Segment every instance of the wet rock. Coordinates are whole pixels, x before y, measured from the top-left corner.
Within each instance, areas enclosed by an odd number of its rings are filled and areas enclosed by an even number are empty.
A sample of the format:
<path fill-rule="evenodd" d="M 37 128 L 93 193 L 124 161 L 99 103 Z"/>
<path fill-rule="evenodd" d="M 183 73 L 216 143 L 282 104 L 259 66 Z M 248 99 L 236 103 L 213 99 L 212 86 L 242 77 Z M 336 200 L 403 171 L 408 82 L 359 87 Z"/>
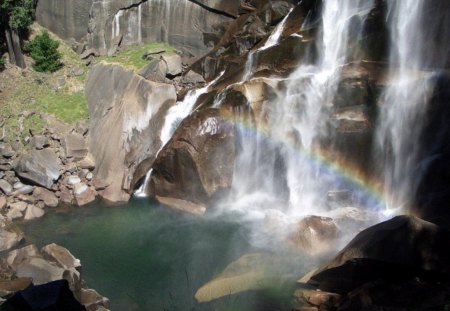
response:
<path fill-rule="evenodd" d="M 181 123 L 170 141 L 161 151 L 153 166 L 153 172 L 150 184 L 150 193 L 156 197 L 171 198 L 176 199 L 180 202 L 185 201 L 192 202 L 194 206 L 208 206 L 211 200 L 227 190 L 231 185 L 234 162 L 235 149 L 234 140 L 234 126 L 227 120 L 225 115 L 219 109 L 208 109 L 192 114 Z"/>
<path fill-rule="evenodd" d="M 46 136 L 40 135 L 36 135 L 32 137 L 30 144 L 36 149 L 40 150 L 50 146 L 49 140 Z"/>
<path fill-rule="evenodd" d="M 333 219 L 328 217 L 313 216 L 309 216 L 304 218 L 299 222 L 295 231 L 290 237 L 289 240 L 299 249 L 311 254 L 319 254 L 324 252 L 331 251 L 338 235 L 339 229 Z"/>
<path fill-rule="evenodd" d="M 45 213 L 44 210 L 34 205 L 29 204 L 26 210 L 24 219 L 27 220 L 33 220 L 33 219 L 42 217 Z"/>
<path fill-rule="evenodd" d="M 81 160 L 85 158 L 88 153 L 88 151 L 85 139 L 81 135 L 77 134 L 68 134 L 64 136 L 62 143 L 65 152 L 65 156 L 68 158 L 72 158 L 75 160 Z"/>
<path fill-rule="evenodd" d="M 24 235 L 22 231 L 18 227 L 5 217 L 1 216 L 0 223 L 0 251 L 4 251 L 12 248 L 16 246 L 24 239 Z"/>
<path fill-rule="evenodd" d="M 43 150 L 33 150 L 28 153 L 21 156 L 14 167 L 15 172 L 22 178 L 44 187 L 51 189 L 53 185 L 54 181 L 58 180 L 61 168 L 59 164 L 58 158 L 52 149 L 47 148 Z"/>
<path fill-rule="evenodd" d="M 259 253 L 253 253 L 249 254 L 246 254 L 230 264 L 216 277 L 201 287 L 195 294 L 195 298 L 197 301 L 202 303 L 239 293 L 251 290 L 259 290 L 264 289 L 267 285 L 271 283 L 271 267 L 274 263 L 271 258 L 272 257 Z"/>
<path fill-rule="evenodd" d="M 327 292 L 318 290 L 308 289 L 297 289 L 294 294 L 294 296 L 300 299 L 304 299 L 307 302 L 315 306 L 319 306 L 322 308 L 336 308 L 339 306 L 343 299 L 341 295 L 334 293 Z"/>
<path fill-rule="evenodd" d="M 57 206 L 59 202 L 57 197 L 56 197 L 55 193 L 44 188 L 38 187 L 34 190 L 33 196 L 38 200 L 43 201 L 46 206 L 51 207 L 55 207 Z"/>
<path fill-rule="evenodd" d="M 77 294 L 79 302 L 86 308 L 86 311 L 97 311 L 101 308 L 104 308 L 109 309 L 110 305 L 110 303 L 108 299 L 100 295 L 99 293 L 92 289 L 86 289 L 82 288 Z"/>
<path fill-rule="evenodd" d="M 0 179 L 0 188 L 3 192 L 4 194 L 9 195 L 13 192 L 13 188 L 6 180 L 2 179 Z"/>
<path fill-rule="evenodd" d="M 363 284 L 374 280 L 387 278 L 394 279 L 412 277 L 432 273 L 444 274 L 450 272 L 450 252 L 446 246 L 450 241 L 450 232 L 433 224 L 412 216 L 398 216 L 390 220 L 371 227 L 358 234 L 338 255 L 311 277 L 310 284 L 316 285 L 322 290 L 345 294 Z"/>

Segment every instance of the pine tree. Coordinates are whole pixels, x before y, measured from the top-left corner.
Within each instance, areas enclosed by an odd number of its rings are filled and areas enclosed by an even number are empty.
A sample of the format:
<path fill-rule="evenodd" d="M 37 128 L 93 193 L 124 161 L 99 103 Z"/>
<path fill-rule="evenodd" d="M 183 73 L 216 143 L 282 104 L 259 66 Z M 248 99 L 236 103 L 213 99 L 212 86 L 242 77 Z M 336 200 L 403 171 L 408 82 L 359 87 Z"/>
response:
<path fill-rule="evenodd" d="M 61 55 L 58 51 L 59 43 L 58 41 L 52 39 L 49 35 L 47 31 L 44 31 L 25 46 L 25 50 L 29 52 L 34 61 L 33 67 L 36 71 L 45 72 L 53 72 L 57 70 L 62 66 L 61 60 Z"/>

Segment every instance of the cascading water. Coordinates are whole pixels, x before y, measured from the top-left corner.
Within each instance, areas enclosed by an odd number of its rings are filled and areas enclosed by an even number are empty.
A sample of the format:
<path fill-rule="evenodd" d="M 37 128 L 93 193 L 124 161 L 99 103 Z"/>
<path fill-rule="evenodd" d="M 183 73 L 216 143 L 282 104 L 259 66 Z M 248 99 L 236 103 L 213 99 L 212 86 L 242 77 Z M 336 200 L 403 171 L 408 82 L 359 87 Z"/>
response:
<path fill-rule="evenodd" d="M 322 14 L 322 45 L 320 49 L 320 58 L 317 65 L 302 65 L 289 77 L 286 92 L 278 101 L 271 112 L 268 128 L 263 134 L 259 131 L 253 133 L 244 128 L 238 127 L 238 150 L 230 203 L 231 207 L 246 211 L 253 210 L 258 213 L 262 210 L 285 206 L 285 212 L 304 215 L 312 212 L 319 214 L 324 211 L 322 199 L 329 188 L 330 176 L 321 175 L 320 167 L 311 163 L 308 155 L 315 153 L 315 141 L 327 134 L 325 124 L 327 117 L 327 108 L 332 104 L 341 68 L 346 63 L 350 28 L 359 25 L 359 29 L 352 28 L 352 33 L 361 32 L 368 12 L 373 5 L 373 0 L 357 0 L 345 1 L 331 0 L 324 3 Z M 292 137 L 299 137 L 301 154 L 289 147 Z M 283 183 L 287 183 L 288 194 L 283 190 Z M 350 23 L 350 19 L 359 19 L 359 23 Z"/>
<path fill-rule="evenodd" d="M 156 157 L 158 154 L 170 139 L 181 122 L 184 119 L 191 113 L 193 108 L 196 103 L 198 98 L 203 94 L 207 93 L 212 85 L 216 83 L 224 73 L 223 70 L 216 78 L 210 82 L 205 86 L 199 89 L 195 89 L 188 92 L 185 97 L 183 101 L 177 102 L 174 106 L 170 108 L 165 118 L 164 124 L 161 130 L 160 138 L 161 144 L 159 149 L 156 153 Z M 147 197 L 146 190 L 152 174 L 151 168 L 147 173 L 143 183 L 139 188 L 135 191 L 134 196 L 139 197 Z"/>
<path fill-rule="evenodd" d="M 390 65 L 390 85 L 385 91 L 381 99 L 382 106 L 377 134 L 377 143 L 382 155 L 380 159 L 384 175 L 385 190 L 387 194 L 389 208 L 396 209 L 409 208 L 414 198 L 415 192 L 420 182 L 425 166 L 420 163 L 420 147 L 419 138 L 424 125 L 426 106 L 430 93 L 429 79 L 433 73 L 421 71 L 425 61 L 423 55 L 422 50 L 425 45 L 422 23 L 424 1 L 410 0 L 392 0 L 388 2 L 391 38 Z"/>
<path fill-rule="evenodd" d="M 242 80 L 242 82 L 248 81 L 251 77 L 253 73 L 252 70 L 253 70 L 254 62 L 255 58 L 259 52 L 267 49 L 271 47 L 276 45 L 280 39 L 289 16 L 293 9 L 290 9 L 289 13 L 285 16 L 281 22 L 277 25 L 272 33 L 266 41 L 264 45 L 255 51 L 251 51 L 248 53 L 247 60 L 245 65 L 244 74 Z"/>

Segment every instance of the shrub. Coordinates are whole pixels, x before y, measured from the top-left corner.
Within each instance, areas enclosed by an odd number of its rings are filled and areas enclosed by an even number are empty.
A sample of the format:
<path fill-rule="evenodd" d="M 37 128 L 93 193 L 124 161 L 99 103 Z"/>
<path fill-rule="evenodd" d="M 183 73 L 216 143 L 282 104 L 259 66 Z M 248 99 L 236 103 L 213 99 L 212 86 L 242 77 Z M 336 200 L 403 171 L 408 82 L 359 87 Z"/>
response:
<path fill-rule="evenodd" d="M 47 31 L 44 31 L 25 46 L 25 50 L 30 54 L 34 61 L 33 67 L 36 71 L 43 72 L 54 72 L 59 69 L 62 65 L 61 60 L 61 55 L 58 51 L 59 43 L 50 37 Z"/>
<path fill-rule="evenodd" d="M 2 56 L 0 56 L 0 70 L 4 69 L 5 63 L 5 62 Z"/>

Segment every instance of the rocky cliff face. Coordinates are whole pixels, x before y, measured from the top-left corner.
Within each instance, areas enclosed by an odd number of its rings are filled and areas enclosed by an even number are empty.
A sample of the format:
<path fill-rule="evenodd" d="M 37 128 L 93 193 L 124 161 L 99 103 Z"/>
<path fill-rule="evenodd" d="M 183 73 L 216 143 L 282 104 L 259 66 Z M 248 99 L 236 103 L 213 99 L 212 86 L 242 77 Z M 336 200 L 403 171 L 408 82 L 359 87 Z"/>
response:
<path fill-rule="evenodd" d="M 166 42 L 194 56 L 202 55 L 212 48 L 226 28 L 229 22 L 233 20 L 233 16 L 238 13 L 239 1 L 231 1 L 145 0 L 110 1 L 102 0 L 73 1 L 39 0 L 37 5 L 36 16 L 38 22 L 64 39 L 73 41 L 78 47 L 80 52 L 84 49 L 91 49 L 98 54 L 106 54 L 120 44 L 127 45 L 136 43 L 161 41 Z"/>
<path fill-rule="evenodd" d="M 102 197 L 111 201 L 127 201 L 133 188 L 133 177 L 140 164 L 145 160 L 148 168 L 160 147 L 161 142 L 159 136 L 167 110 L 176 102 L 176 93 L 173 85 L 150 82 L 140 77 L 131 70 L 126 70 L 118 65 L 100 63 L 91 69 L 86 86 L 86 95 L 91 116 L 90 129 L 90 150 L 98 165 L 95 172 L 99 179 L 104 180 L 109 186 L 99 193 Z M 142 171 L 138 170 L 142 176 Z"/>

